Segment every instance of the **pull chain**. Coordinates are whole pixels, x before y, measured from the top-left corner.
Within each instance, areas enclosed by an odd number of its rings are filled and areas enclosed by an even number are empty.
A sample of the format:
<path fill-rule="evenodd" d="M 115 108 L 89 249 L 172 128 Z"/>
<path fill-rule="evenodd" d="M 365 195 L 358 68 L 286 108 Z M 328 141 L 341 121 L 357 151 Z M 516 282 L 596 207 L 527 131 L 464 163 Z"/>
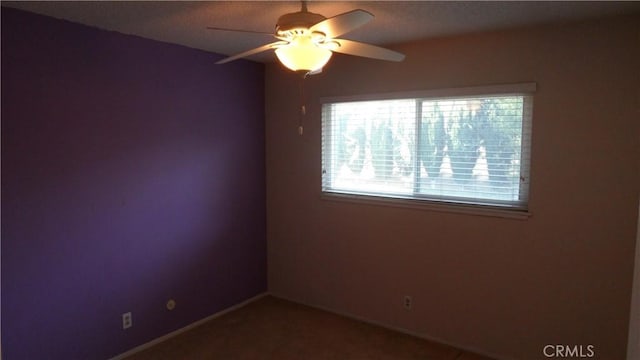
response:
<path fill-rule="evenodd" d="M 304 84 L 305 80 L 309 73 L 305 73 L 307 74 L 304 74 L 300 82 L 300 105 L 301 103 L 300 112 L 299 123 L 298 132 L 300 136 L 302 136 L 304 132 L 303 124 L 303 120 L 306 114 L 305 98 L 304 89 Z"/>
<path fill-rule="evenodd" d="M 300 121 L 299 125 L 298 130 L 299 135 L 302 136 L 303 134 L 304 129 L 302 123 L 302 119 L 306 114 L 306 110 L 305 105 L 302 105 L 301 108 L 301 112 Z"/>

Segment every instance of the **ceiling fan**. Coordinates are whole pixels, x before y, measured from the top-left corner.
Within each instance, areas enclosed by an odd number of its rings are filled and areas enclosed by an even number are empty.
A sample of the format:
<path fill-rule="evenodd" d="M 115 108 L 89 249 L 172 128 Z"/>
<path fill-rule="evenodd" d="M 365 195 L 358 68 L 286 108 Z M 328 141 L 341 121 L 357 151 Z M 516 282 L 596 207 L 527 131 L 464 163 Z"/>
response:
<path fill-rule="evenodd" d="M 269 34 L 279 40 L 220 60 L 215 64 L 223 64 L 241 58 L 269 50 L 274 50 L 277 57 L 284 66 L 294 71 L 309 74 L 319 73 L 329 60 L 333 52 L 389 61 L 402 61 L 405 56 L 400 53 L 380 47 L 360 42 L 336 38 L 359 27 L 372 20 L 374 16 L 365 10 L 357 9 L 329 18 L 308 11 L 306 1 L 302 1 L 300 11 L 280 16 L 275 27 L 275 34 Z M 253 31 L 209 27 L 207 29 L 251 33 L 268 34 Z"/>

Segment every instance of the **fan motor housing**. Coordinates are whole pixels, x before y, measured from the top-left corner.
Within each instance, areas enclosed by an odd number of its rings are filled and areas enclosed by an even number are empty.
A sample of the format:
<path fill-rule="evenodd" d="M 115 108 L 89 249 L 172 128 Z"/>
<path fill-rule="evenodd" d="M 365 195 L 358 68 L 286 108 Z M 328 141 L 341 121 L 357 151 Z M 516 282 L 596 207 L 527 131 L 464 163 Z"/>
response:
<path fill-rule="evenodd" d="M 276 34 L 280 36 L 285 36 L 289 32 L 293 30 L 304 29 L 308 29 L 312 26 L 326 19 L 323 15 L 318 14 L 305 11 L 290 13 L 280 16 L 276 25 Z"/>

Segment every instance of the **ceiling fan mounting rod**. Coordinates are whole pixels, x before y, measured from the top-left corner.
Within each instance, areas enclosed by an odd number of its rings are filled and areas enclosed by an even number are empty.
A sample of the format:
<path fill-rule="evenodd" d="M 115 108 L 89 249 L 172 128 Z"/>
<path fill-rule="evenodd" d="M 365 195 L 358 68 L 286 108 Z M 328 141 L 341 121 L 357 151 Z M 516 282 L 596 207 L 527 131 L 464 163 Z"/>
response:
<path fill-rule="evenodd" d="M 280 36 L 284 36 L 287 31 L 291 31 L 297 29 L 308 29 L 312 26 L 327 19 L 322 15 L 306 11 L 299 11 L 301 12 L 290 13 L 280 16 L 277 22 L 276 27 L 276 34 Z"/>

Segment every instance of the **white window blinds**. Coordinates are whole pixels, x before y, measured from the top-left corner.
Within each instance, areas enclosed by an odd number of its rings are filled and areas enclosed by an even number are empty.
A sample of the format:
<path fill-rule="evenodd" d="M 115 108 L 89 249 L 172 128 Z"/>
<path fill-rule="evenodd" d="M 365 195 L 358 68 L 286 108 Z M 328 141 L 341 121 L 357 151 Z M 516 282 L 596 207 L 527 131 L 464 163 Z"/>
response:
<path fill-rule="evenodd" d="M 403 99 L 356 101 L 329 101 L 322 105 L 322 188 L 323 192 L 490 206 L 523 210 L 527 207 L 528 197 L 532 96 L 527 94 L 489 95 L 476 96 L 418 97 Z"/>

